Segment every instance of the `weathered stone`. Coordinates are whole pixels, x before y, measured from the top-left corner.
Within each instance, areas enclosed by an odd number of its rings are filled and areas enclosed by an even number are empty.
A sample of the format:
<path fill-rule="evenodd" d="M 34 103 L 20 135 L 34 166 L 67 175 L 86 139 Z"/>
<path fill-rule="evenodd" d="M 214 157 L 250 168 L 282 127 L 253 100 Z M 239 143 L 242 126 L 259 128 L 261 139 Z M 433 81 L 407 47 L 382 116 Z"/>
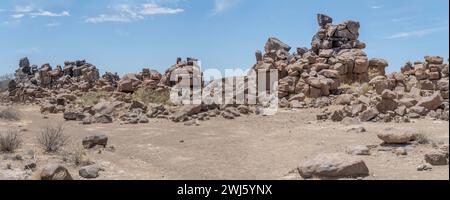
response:
<path fill-rule="evenodd" d="M 93 179 L 98 177 L 101 170 L 101 168 L 96 165 L 88 165 L 90 166 L 85 166 L 80 168 L 79 173 L 80 176 L 87 179 Z"/>
<path fill-rule="evenodd" d="M 270 37 L 267 42 L 265 46 L 265 52 L 268 53 L 272 51 L 285 50 L 283 51 L 289 52 L 291 48 L 291 47 L 284 43 L 278 39 L 273 37 Z"/>
<path fill-rule="evenodd" d="M 313 158 L 302 163 L 298 168 L 301 176 L 306 179 L 311 178 L 351 178 L 369 176 L 369 170 L 363 160 L 359 159 L 353 157 L 348 155 L 335 153 L 336 154 L 321 154 Z"/>
<path fill-rule="evenodd" d="M 96 123 L 100 123 L 104 124 L 111 123 L 113 122 L 113 118 L 109 115 L 103 114 L 98 114 L 100 115 L 96 115 L 94 116 L 95 120 Z"/>
<path fill-rule="evenodd" d="M 326 15 L 322 14 L 318 14 L 317 17 L 317 19 L 319 26 L 323 27 L 324 26 L 328 24 L 332 24 L 333 23 L 333 19 L 330 17 Z"/>
<path fill-rule="evenodd" d="M 441 105 L 444 100 L 441 95 L 440 92 L 435 92 L 432 96 L 428 97 L 423 97 L 417 104 L 417 106 L 420 106 L 425 108 L 429 110 L 435 110 Z"/>
<path fill-rule="evenodd" d="M 352 101 L 353 95 L 349 94 L 341 94 L 343 95 L 339 95 L 336 99 L 336 102 L 335 103 L 339 105 L 350 105 L 351 101 Z"/>
<path fill-rule="evenodd" d="M 360 114 L 360 117 L 359 115 L 361 121 L 364 122 L 371 121 L 373 119 L 378 116 L 379 112 L 375 109 L 374 108 L 370 108 L 366 110 Z"/>
<path fill-rule="evenodd" d="M 384 90 L 382 93 L 381 97 L 384 99 L 393 100 L 397 98 L 397 94 L 394 92 L 390 90 Z"/>
<path fill-rule="evenodd" d="M 435 151 L 433 152 L 427 153 L 425 156 L 425 161 L 430 164 L 435 166 L 444 165 L 448 165 L 448 159 L 445 153 L 439 151 Z"/>
<path fill-rule="evenodd" d="M 347 152 L 348 154 L 353 155 L 370 155 L 370 149 L 366 146 L 361 145 L 358 145 L 350 147 L 348 151 Z"/>
<path fill-rule="evenodd" d="M 410 132 L 410 131 L 391 129 L 386 129 L 379 133 L 377 135 L 379 139 L 380 139 L 387 144 L 404 144 L 408 143 L 416 138 L 416 135 Z"/>
<path fill-rule="evenodd" d="M 85 137 L 82 141 L 82 144 L 84 148 L 89 149 L 94 147 L 98 145 L 105 147 L 107 146 L 108 141 L 108 137 L 104 134 L 98 134 L 94 135 Z"/>
<path fill-rule="evenodd" d="M 425 56 L 425 59 L 428 63 L 433 64 L 443 64 L 443 58 L 438 56 Z"/>
<path fill-rule="evenodd" d="M 37 174 L 35 177 L 35 179 L 44 180 L 73 180 L 73 179 L 68 170 L 64 167 L 60 165 L 53 164 L 45 166 L 40 172 L 37 172 Z"/>

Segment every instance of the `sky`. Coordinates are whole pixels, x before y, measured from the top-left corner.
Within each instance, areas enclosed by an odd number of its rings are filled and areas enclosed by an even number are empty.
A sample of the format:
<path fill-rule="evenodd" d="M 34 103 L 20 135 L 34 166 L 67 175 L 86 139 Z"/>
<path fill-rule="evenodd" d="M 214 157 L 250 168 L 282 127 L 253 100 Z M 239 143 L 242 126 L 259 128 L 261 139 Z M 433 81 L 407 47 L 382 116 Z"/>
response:
<path fill-rule="evenodd" d="M 449 51 L 449 0 L 443 0 L 291 0 L 56 0 L 0 0 L 0 74 L 11 73 L 18 67 L 19 59 L 26 56 L 32 64 L 41 65 L 49 62 L 53 67 L 67 60 L 85 59 L 96 66 L 103 72 L 108 71 L 122 74 L 138 72 L 145 66 L 162 72 L 175 63 L 177 57 L 192 57 L 200 59 L 203 69 L 213 68 L 224 69 L 234 68 L 249 69 L 255 62 L 254 52 L 257 48 L 263 50 L 268 37 L 276 37 L 293 47 L 310 47 L 311 39 L 318 29 L 316 14 L 323 13 L 333 17 L 336 24 L 349 19 L 361 22 L 360 40 L 367 44 L 366 52 L 370 58 L 384 58 L 390 62 L 388 72 L 397 71 L 407 61 L 423 60 L 424 55 L 438 55 L 448 59 Z"/>

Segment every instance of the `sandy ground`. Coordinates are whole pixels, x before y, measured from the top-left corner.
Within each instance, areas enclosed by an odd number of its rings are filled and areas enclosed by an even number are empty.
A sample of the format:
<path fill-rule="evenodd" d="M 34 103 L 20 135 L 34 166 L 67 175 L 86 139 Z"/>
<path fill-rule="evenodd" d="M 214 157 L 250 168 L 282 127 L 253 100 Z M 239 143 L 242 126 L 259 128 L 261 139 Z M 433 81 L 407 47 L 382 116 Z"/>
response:
<path fill-rule="evenodd" d="M 42 128 L 47 124 L 62 123 L 66 133 L 74 144 L 80 144 L 83 137 L 97 133 L 105 133 L 109 138 L 109 145 L 114 147 L 116 151 L 90 150 L 87 156 L 105 169 L 98 179 L 129 180 L 155 180 L 192 179 L 196 180 L 225 179 L 271 179 L 302 179 L 296 174 L 290 172 L 306 159 L 321 153 L 344 152 L 353 145 L 380 145 L 381 141 L 376 136 L 377 132 L 389 127 L 400 129 L 413 129 L 423 132 L 434 142 L 449 144 L 449 123 L 443 121 L 419 120 L 412 123 L 365 123 L 354 126 L 346 126 L 339 123 L 327 122 L 316 122 L 315 117 L 319 110 L 313 109 L 294 111 L 280 111 L 277 115 L 264 117 L 252 115 L 232 120 L 218 118 L 202 122 L 200 126 L 190 127 L 161 119 L 151 119 L 149 124 L 131 125 L 122 125 L 118 122 L 104 125 L 81 125 L 77 122 L 63 122 L 62 114 L 50 115 L 45 119 L 40 113 L 38 107 L 28 106 L 16 106 L 23 114 L 21 122 L 0 121 L 1 133 L 10 128 L 21 130 L 25 144 L 14 154 L 0 153 L 0 179 L 18 179 L 22 176 L 29 176 L 32 172 L 23 172 L 23 166 L 32 158 L 26 153 L 32 150 L 37 154 L 37 167 L 50 163 L 60 163 L 67 167 L 75 179 L 80 179 L 76 165 L 64 161 L 60 153 L 50 154 L 43 153 L 36 144 L 36 138 Z M 372 155 L 360 157 L 366 162 L 371 175 L 363 179 L 403 180 L 408 179 L 449 179 L 449 166 L 433 166 L 432 171 L 418 172 L 416 167 L 424 163 L 424 154 L 434 148 L 431 144 L 406 146 L 409 155 L 399 157 L 390 151 L 371 150 Z M 361 126 L 367 129 L 367 133 L 347 133 L 348 129 Z M 18 161 L 8 158 L 19 154 L 23 159 Z M 8 164 L 12 169 L 5 169 Z"/>

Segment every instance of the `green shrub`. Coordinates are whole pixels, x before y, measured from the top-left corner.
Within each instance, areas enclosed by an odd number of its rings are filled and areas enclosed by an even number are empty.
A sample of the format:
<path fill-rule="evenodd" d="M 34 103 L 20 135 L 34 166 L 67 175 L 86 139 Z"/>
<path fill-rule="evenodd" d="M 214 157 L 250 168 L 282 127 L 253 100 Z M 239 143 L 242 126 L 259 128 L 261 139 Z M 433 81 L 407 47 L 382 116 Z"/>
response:
<path fill-rule="evenodd" d="M 88 92 L 84 94 L 79 98 L 78 103 L 80 105 L 85 106 L 83 107 L 88 107 L 96 105 L 100 100 L 102 98 L 107 97 L 108 93 L 104 91 L 99 91 L 97 92 Z"/>
<path fill-rule="evenodd" d="M 164 105 L 170 104 L 170 96 L 169 92 L 164 90 L 160 91 L 157 91 L 151 88 L 140 88 L 135 92 L 133 93 L 132 98 L 133 100 L 140 101 L 146 104 L 154 103 L 157 104 L 166 104 Z"/>

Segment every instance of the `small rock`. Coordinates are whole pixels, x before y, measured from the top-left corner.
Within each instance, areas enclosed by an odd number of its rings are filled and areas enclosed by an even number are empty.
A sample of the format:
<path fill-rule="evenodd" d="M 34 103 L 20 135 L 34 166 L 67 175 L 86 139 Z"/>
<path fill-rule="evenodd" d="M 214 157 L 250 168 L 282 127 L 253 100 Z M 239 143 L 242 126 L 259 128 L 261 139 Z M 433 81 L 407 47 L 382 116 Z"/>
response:
<path fill-rule="evenodd" d="M 422 164 L 424 165 L 420 165 L 417 167 L 417 171 L 431 171 L 432 169 L 432 167 L 431 166 L 427 164 Z"/>
<path fill-rule="evenodd" d="M 370 149 L 366 146 L 361 145 L 357 145 L 352 147 L 347 151 L 348 154 L 353 155 L 370 155 Z"/>
<path fill-rule="evenodd" d="M 106 135 L 102 134 L 96 134 L 96 135 L 85 137 L 82 142 L 83 147 L 87 149 L 93 148 L 94 147 L 98 145 L 100 145 L 104 147 L 106 147 L 108 141 L 108 137 Z"/>
<path fill-rule="evenodd" d="M 141 118 L 140 116 L 139 123 L 149 123 L 149 119 L 147 117 L 143 116 Z"/>
<path fill-rule="evenodd" d="M 89 165 L 91 166 L 87 166 L 80 168 L 79 173 L 80 176 L 87 179 L 93 179 L 98 177 L 101 170 L 101 168 L 96 165 Z"/>
<path fill-rule="evenodd" d="M 396 148 L 394 151 L 394 153 L 398 156 L 406 156 L 408 154 L 406 149 L 402 147 L 398 147 L 400 148 Z"/>
<path fill-rule="evenodd" d="M 363 127 L 358 127 L 356 128 L 352 128 L 347 130 L 346 132 L 349 133 L 363 133 L 367 132 L 365 128 Z"/>
<path fill-rule="evenodd" d="M 199 126 L 200 124 L 198 120 L 190 120 L 192 121 L 188 121 L 184 123 L 184 125 L 189 126 Z"/>
<path fill-rule="evenodd" d="M 446 155 L 445 154 L 445 153 L 438 151 L 434 151 L 436 152 L 427 153 L 425 156 L 425 161 L 430 164 L 434 166 L 447 165 L 448 165 L 448 160 Z"/>
<path fill-rule="evenodd" d="M 73 180 L 73 179 L 68 170 L 64 167 L 60 165 L 52 164 L 53 165 L 48 165 L 35 175 L 35 179 L 42 180 Z"/>
<path fill-rule="evenodd" d="M 32 163 L 29 163 L 24 166 L 24 170 L 34 170 L 37 166 L 35 162 L 30 162 Z"/>

